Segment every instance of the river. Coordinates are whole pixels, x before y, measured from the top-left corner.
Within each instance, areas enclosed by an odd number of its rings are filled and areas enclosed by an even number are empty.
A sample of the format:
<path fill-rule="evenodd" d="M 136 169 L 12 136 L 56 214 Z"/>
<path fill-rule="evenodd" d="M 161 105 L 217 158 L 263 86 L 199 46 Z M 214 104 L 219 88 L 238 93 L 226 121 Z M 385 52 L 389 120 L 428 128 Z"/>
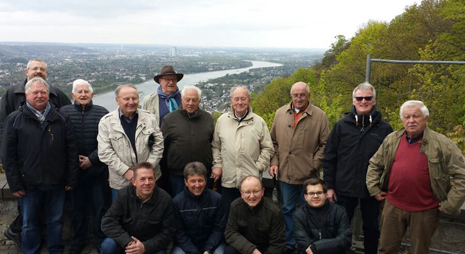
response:
<path fill-rule="evenodd" d="M 210 79 L 218 78 L 224 76 L 228 74 L 236 74 L 249 71 L 250 69 L 255 68 L 273 67 L 282 66 L 282 64 L 275 63 L 262 61 L 251 61 L 252 67 L 219 71 L 197 73 L 191 74 L 185 74 L 182 80 L 178 84 L 179 89 L 181 89 L 187 85 L 195 85 L 201 82 L 207 81 Z M 101 94 L 94 96 L 93 101 L 96 105 L 100 105 L 111 111 L 117 108 L 114 92 L 106 92 L 108 93 Z M 152 79 L 137 85 L 138 91 L 144 95 L 144 96 L 154 92 L 159 85 Z M 141 97 L 140 103 L 142 103 L 142 99 Z"/>

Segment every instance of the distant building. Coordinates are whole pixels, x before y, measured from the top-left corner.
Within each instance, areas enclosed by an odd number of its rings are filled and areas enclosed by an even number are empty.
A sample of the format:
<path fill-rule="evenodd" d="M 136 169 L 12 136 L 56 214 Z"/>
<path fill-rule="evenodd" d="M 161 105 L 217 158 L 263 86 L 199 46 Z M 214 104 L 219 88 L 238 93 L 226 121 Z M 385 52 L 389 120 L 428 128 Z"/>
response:
<path fill-rule="evenodd" d="M 173 57 L 177 56 L 177 47 L 173 47 L 169 49 L 171 50 L 170 51 L 169 55 Z"/>

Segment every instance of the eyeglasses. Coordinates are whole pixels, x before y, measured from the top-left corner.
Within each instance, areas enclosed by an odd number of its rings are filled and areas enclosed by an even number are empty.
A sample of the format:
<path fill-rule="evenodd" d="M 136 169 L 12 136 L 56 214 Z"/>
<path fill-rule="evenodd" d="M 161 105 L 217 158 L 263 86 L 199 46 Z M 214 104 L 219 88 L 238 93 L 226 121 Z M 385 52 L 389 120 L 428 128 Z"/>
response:
<path fill-rule="evenodd" d="M 170 81 L 175 82 L 177 82 L 177 79 L 175 78 L 160 78 L 158 79 L 164 80 L 169 83 Z"/>
<path fill-rule="evenodd" d="M 305 193 L 308 195 L 312 197 L 316 195 L 319 196 L 321 196 L 325 193 L 323 191 L 320 191 L 316 192 L 311 192 Z"/>
<path fill-rule="evenodd" d="M 301 94 L 292 94 L 291 96 L 294 98 L 306 98 L 307 96 L 308 95 L 303 93 Z"/>
<path fill-rule="evenodd" d="M 356 101 L 357 101 L 361 102 L 364 98 L 365 100 L 366 101 L 371 101 L 373 98 L 373 96 L 368 96 L 366 97 L 355 97 Z"/>
<path fill-rule="evenodd" d="M 260 190 L 249 191 L 245 191 L 245 192 L 241 190 L 242 193 L 247 196 L 251 196 L 251 194 L 254 194 L 255 196 L 259 195 L 262 191 L 264 189 L 260 189 Z"/>

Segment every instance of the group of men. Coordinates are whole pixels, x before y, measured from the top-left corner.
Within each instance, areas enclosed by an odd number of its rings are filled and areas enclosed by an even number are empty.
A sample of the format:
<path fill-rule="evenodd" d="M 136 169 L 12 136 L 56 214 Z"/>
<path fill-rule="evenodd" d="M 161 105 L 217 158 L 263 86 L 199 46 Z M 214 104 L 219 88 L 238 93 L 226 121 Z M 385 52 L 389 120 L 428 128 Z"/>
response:
<path fill-rule="evenodd" d="M 39 211 L 44 209 L 47 227 L 47 247 L 50 253 L 62 253 L 63 210 L 66 192 L 70 192 L 73 233 L 71 253 L 80 253 L 85 245 L 87 236 L 86 209 L 89 204 L 92 208 L 94 240 L 102 253 L 164 253 L 173 240 L 172 253 L 248 253 L 345 253 L 351 246 L 350 224 L 356 207 L 360 202 L 363 224 L 365 253 L 396 253 L 408 226 L 413 253 L 427 253 L 432 236 L 438 225 L 439 212 L 457 214 L 465 198 L 465 164 L 463 154 L 450 140 L 426 127 L 429 111 L 421 101 L 408 101 L 401 106 L 400 115 L 404 128 L 394 133 L 376 109 L 376 89 L 368 83 L 359 84 L 353 91 L 351 112 L 335 124 L 331 132 L 325 112 L 310 103 L 309 86 L 303 82 L 296 82 L 290 90 L 291 102 L 277 110 L 270 133 L 265 120 L 252 112 L 250 95 L 248 89 L 241 86 L 231 89 L 231 108 L 214 123 L 212 116 L 200 108 L 202 91 L 194 86 L 186 86 L 181 92 L 176 84 L 184 77 L 171 66 L 164 66 L 153 80 L 160 85 L 156 92 L 145 97 L 140 109 L 138 88 L 129 84 L 118 86 L 114 92 L 118 109 L 112 112 L 92 103 L 93 92 L 91 84 L 81 79 L 74 81 L 72 90 L 73 106 L 62 91 L 46 83 L 47 66 L 42 60 L 34 59 L 27 64 L 25 84 L 12 86 L 2 97 L 0 112 L 2 159 L 11 191 L 19 200 L 19 216 L 4 234 L 26 253 L 39 253 L 41 244 Z M 268 169 L 271 177 L 277 177 L 281 193 L 282 208 L 265 197 L 261 174 Z M 108 183 L 111 190 L 112 206 L 107 210 L 105 205 Z M 381 219 L 381 234 L 378 220 L 381 203 L 385 203 Z M 221 195 L 211 190 L 215 181 Z M 318 178 L 322 166 L 324 181 Z"/>

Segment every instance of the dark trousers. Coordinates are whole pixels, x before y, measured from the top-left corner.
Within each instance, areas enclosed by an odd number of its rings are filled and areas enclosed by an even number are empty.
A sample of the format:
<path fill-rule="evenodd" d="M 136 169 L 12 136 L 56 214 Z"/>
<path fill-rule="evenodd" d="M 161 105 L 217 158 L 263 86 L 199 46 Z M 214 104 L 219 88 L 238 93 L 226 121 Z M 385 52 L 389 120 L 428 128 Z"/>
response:
<path fill-rule="evenodd" d="M 13 222 L 9 226 L 11 230 L 14 234 L 18 234 L 21 235 L 21 233 L 23 222 L 23 218 L 21 212 L 20 206 L 19 203 L 19 199 L 18 201 L 18 205 L 17 207 L 18 211 L 18 215 Z"/>
<path fill-rule="evenodd" d="M 360 199 L 360 204 L 362 216 L 364 237 L 364 247 L 365 253 L 369 254 L 374 253 L 374 254 L 378 253 L 378 242 L 380 234 L 379 228 L 379 224 L 380 204 L 376 199 L 372 197 L 366 198 L 360 198 L 344 196 L 337 194 L 337 203 L 345 208 L 350 221 L 351 223 L 354 213 L 354 211 L 358 204 Z"/>
<path fill-rule="evenodd" d="M 71 244 L 73 246 L 82 246 L 86 244 L 87 234 L 87 208 L 90 207 L 91 209 L 93 220 L 92 226 L 93 238 L 99 246 L 106 236 L 101 230 L 101 222 L 102 218 L 106 212 L 109 196 L 105 197 L 107 193 L 106 189 L 108 184 L 104 173 L 103 175 L 80 178 L 78 184 L 70 191 L 70 196 L 72 211 L 72 216 L 73 236 Z"/>
<path fill-rule="evenodd" d="M 239 252 L 234 248 L 228 245 L 227 244 L 224 250 L 224 254 L 240 254 L 240 252 Z"/>
<path fill-rule="evenodd" d="M 224 204 L 225 208 L 225 209 L 229 215 L 230 207 L 230 206 L 233 201 L 241 196 L 239 189 L 235 188 L 227 188 L 222 186 L 221 189 L 222 200 Z"/>

